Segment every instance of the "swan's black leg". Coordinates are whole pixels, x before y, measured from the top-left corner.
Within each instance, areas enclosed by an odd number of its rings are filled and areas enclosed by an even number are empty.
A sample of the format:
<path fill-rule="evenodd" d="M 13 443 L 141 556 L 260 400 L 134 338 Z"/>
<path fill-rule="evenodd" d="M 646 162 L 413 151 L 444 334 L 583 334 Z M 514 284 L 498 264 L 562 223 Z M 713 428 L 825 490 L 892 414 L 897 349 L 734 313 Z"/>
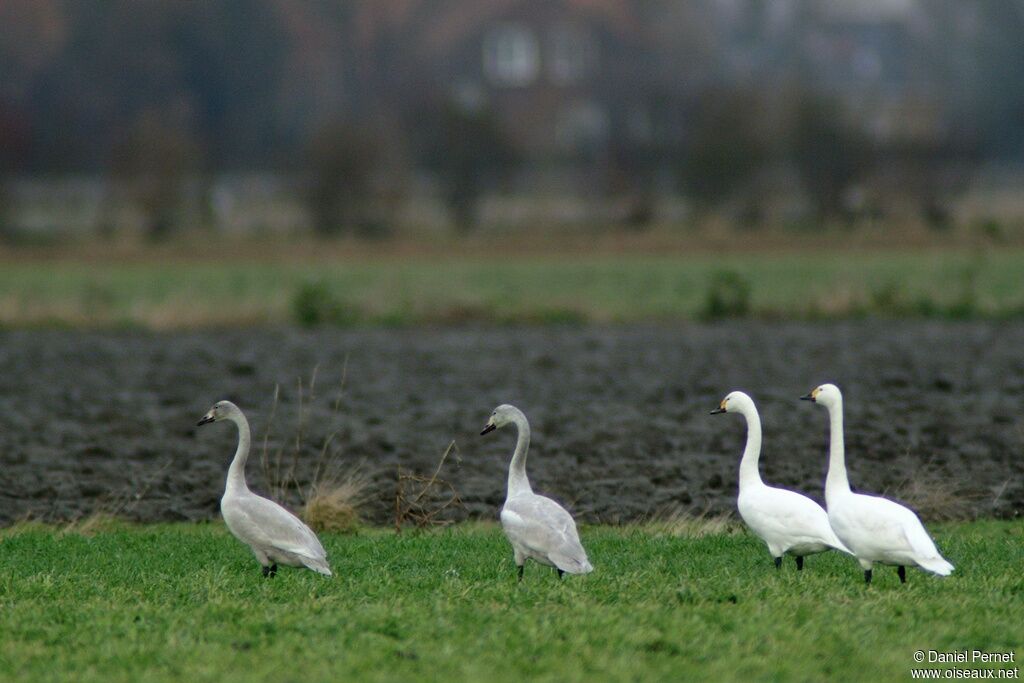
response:
<path fill-rule="evenodd" d="M 802 572 L 804 561 L 804 560 L 803 556 L 796 556 L 795 558 L 797 570 Z"/>
<path fill-rule="evenodd" d="M 780 556 L 774 558 L 774 563 L 777 570 L 781 568 L 782 562 L 782 557 Z"/>
<path fill-rule="evenodd" d="M 564 571 L 559 568 L 556 568 L 556 569 L 559 579 L 562 579 L 563 575 L 564 575 Z"/>
<path fill-rule="evenodd" d="M 518 581 L 521 582 L 523 579 L 524 569 L 524 565 L 518 565 L 517 570 Z"/>
<path fill-rule="evenodd" d="M 265 578 L 270 576 L 271 567 L 267 566 L 262 566 L 262 574 Z"/>
<path fill-rule="evenodd" d="M 906 583 L 906 573 L 905 566 L 899 565 L 897 571 L 898 575 L 901 583 Z"/>
<path fill-rule="evenodd" d="M 870 585 L 872 578 L 872 571 L 873 570 L 869 569 L 864 571 L 865 583 L 868 585 Z"/>

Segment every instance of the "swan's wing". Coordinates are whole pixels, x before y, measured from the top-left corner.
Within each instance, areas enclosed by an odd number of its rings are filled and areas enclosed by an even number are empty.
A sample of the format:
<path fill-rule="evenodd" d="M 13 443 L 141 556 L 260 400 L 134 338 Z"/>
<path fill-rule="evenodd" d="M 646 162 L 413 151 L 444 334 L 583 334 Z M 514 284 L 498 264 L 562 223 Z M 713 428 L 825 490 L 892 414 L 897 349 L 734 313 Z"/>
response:
<path fill-rule="evenodd" d="M 322 561 L 326 559 L 326 552 L 314 532 L 293 514 L 278 504 L 268 499 L 255 495 L 249 495 L 234 499 L 233 508 L 239 518 L 237 523 L 243 524 L 247 535 L 258 544 Z"/>
<path fill-rule="evenodd" d="M 916 553 L 906 531 L 906 526 L 921 525 L 915 514 L 904 506 L 881 497 L 854 493 L 838 510 L 838 522 L 855 538 L 851 542 L 859 548 L 858 555 L 869 554 Z"/>
<path fill-rule="evenodd" d="M 549 498 L 537 495 L 521 495 L 507 501 L 501 512 L 502 525 L 508 535 L 516 542 L 536 553 L 546 557 L 561 570 L 571 573 L 588 573 L 592 567 L 582 546 L 574 520 L 566 510 Z"/>
<path fill-rule="evenodd" d="M 849 552 L 835 534 L 829 523 L 827 514 L 823 508 L 808 497 L 790 490 L 766 486 L 745 500 L 741 501 L 741 513 L 748 525 L 767 541 L 775 540 L 782 546 L 782 550 L 805 543 L 821 544 Z"/>
<path fill-rule="evenodd" d="M 948 575 L 955 568 L 941 556 L 916 514 L 908 508 L 886 498 L 856 494 L 852 502 L 843 511 L 843 520 L 857 537 L 850 542 L 858 547 L 857 554 L 885 558 L 891 562 L 912 563 L 940 575 Z"/>

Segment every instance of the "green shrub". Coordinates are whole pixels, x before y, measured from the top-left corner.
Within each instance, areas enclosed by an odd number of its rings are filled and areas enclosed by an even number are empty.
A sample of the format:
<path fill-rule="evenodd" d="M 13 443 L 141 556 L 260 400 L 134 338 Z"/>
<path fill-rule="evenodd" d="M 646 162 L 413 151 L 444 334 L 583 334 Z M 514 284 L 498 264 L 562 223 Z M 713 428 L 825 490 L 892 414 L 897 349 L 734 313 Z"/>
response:
<path fill-rule="evenodd" d="M 706 319 L 717 319 L 729 317 L 742 317 L 750 314 L 751 283 L 735 270 L 720 270 L 712 274 L 708 287 L 702 312 L 702 316 Z"/>
<path fill-rule="evenodd" d="M 875 315 L 897 316 L 901 315 L 905 310 L 901 288 L 896 282 L 888 281 L 872 288 L 869 295 L 870 299 L 870 311 Z"/>
<path fill-rule="evenodd" d="M 326 324 L 344 326 L 356 323 L 359 319 L 358 312 L 351 308 L 334 296 L 325 283 L 321 282 L 307 282 L 300 286 L 293 297 L 292 308 L 295 321 L 300 327 L 313 327 Z"/>

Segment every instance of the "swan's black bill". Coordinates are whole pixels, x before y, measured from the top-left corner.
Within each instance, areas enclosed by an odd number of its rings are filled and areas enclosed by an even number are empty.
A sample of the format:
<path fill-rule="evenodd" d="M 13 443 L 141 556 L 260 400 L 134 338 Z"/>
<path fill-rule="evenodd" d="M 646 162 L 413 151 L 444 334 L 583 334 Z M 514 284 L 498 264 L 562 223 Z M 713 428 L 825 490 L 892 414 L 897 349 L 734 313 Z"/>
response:
<path fill-rule="evenodd" d="M 800 397 L 799 396 L 800 400 L 805 400 L 809 401 L 816 402 L 816 399 L 812 392 L 808 394 Z"/>
<path fill-rule="evenodd" d="M 485 427 L 480 433 L 480 435 L 485 435 L 492 431 L 496 430 L 496 426 L 492 424 L 489 424 L 485 426 Z"/>
<path fill-rule="evenodd" d="M 197 422 L 197 426 L 201 426 L 215 421 L 213 417 L 208 415 L 203 417 L 200 421 Z"/>
<path fill-rule="evenodd" d="M 727 412 L 725 408 L 721 407 L 720 407 L 710 411 L 711 415 L 723 413 Z"/>

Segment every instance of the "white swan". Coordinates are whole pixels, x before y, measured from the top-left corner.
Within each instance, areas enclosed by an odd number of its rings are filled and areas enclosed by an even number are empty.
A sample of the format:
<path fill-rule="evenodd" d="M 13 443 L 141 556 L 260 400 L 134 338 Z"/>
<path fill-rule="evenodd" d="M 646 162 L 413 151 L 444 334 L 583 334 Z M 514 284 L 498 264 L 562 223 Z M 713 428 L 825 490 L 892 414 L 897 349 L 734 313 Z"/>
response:
<path fill-rule="evenodd" d="M 239 443 L 227 476 L 225 493 L 221 500 L 221 511 L 226 524 L 234 536 L 250 547 L 262 567 L 264 577 L 276 576 L 278 563 L 290 566 L 304 566 L 321 574 L 332 576 L 325 550 L 312 530 L 294 515 L 275 502 L 257 495 L 248 488 L 245 478 L 245 466 L 249 453 L 251 437 L 248 421 L 236 405 L 228 401 L 220 401 L 199 421 L 198 425 L 227 420 L 235 423 L 239 432 Z"/>
<path fill-rule="evenodd" d="M 781 567 L 783 553 L 795 555 L 797 569 L 802 570 L 804 556 L 825 551 L 833 548 L 850 553 L 831 528 L 826 511 L 810 498 L 790 490 L 768 486 L 762 481 L 759 471 L 759 460 L 762 438 L 759 414 L 751 397 L 740 391 L 734 391 L 726 396 L 711 414 L 726 413 L 739 413 L 745 417 L 747 424 L 747 440 L 740 464 L 739 491 L 737 505 L 740 515 L 749 528 L 766 543 L 777 568 Z"/>
<path fill-rule="evenodd" d="M 522 580 L 525 560 L 532 559 L 542 564 L 555 567 L 561 579 L 562 573 L 583 574 L 591 572 L 593 568 L 580 541 L 574 520 L 566 510 L 551 499 L 534 493 L 526 475 L 525 467 L 530 437 L 530 428 L 525 415 L 514 406 L 503 404 L 495 409 L 480 434 L 483 435 L 511 423 L 518 428 L 517 443 L 509 469 L 507 495 L 500 517 L 503 528 L 513 548 L 515 561 L 518 571 L 518 580 Z"/>
<path fill-rule="evenodd" d="M 916 514 L 904 506 L 885 498 L 853 493 L 850 488 L 845 463 L 842 405 L 842 394 L 836 385 L 823 384 L 801 399 L 813 401 L 827 407 L 830 419 L 830 456 L 825 492 L 829 521 L 837 536 L 851 549 L 864 570 L 866 584 L 871 582 L 873 562 L 898 566 L 897 572 L 901 582 L 906 582 L 905 565 L 916 566 L 942 576 L 948 576 L 955 567 L 942 557 Z"/>

